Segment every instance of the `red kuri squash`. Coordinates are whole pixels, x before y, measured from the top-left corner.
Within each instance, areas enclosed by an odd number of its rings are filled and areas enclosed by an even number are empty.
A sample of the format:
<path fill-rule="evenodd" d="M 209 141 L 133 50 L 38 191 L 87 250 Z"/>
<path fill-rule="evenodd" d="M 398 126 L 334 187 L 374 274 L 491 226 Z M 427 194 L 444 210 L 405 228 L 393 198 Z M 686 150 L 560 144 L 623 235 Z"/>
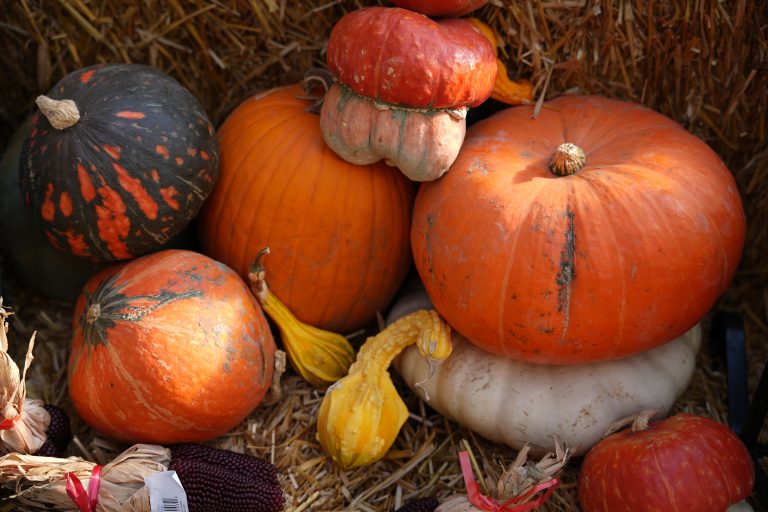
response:
<path fill-rule="evenodd" d="M 265 262 L 270 289 L 302 322 L 327 330 L 344 333 L 357 329 L 375 318 L 375 313 L 389 303 L 411 265 L 409 235 L 414 186 L 396 170 L 381 163 L 365 166 L 353 165 L 339 158 L 323 143 L 318 116 L 306 111 L 309 104 L 301 87 L 289 86 L 268 91 L 245 101 L 229 117 L 219 130 L 222 161 L 220 180 L 200 215 L 201 239 L 205 253 L 237 270 L 245 279 L 257 254 L 265 247 L 270 247 L 271 257 Z"/>
<path fill-rule="evenodd" d="M 683 413 L 658 421 L 648 422 L 651 412 L 637 416 L 631 427 L 609 435 L 593 447 L 586 455 L 580 469 L 578 484 L 579 500 L 585 512 L 724 512 L 728 507 L 744 500 L 751 494 L 755 479 L 753 462 L 747 449 L 734 432 L 721 423 L 706 417 Z"/>
<path fill-rule="evenodd" d="M 745 217 L 734 178 L 717 155 L 702 141 L 665 116 L 634 104 L 597 97 L 566 96 L 546 103 L 536 119 L 530 106 L 508 108 L 472 126 L 452 170 L 438 181 L 422 184 L 415 203 L 412 242 L 417 269 L 436 309 L 457 330 L 485 350 L 533 363 L 570 364 L 612 359 L 643 351 L 678 337 L 698 322 L 728 285 L 739 262 L 745 235 Z"/>
<path fill-rule="evenodd" d="M 38 112 L 23 147 L 19 172 L 22 197 L 49 240 L 58 249 L 95 260 L 119 260 L 133 258 L 157 248 L 185 227 L 195 217 L 218 177 L 218 148 L 214 131 L 202 106 L 192 94 L 166 73 L 148 66 L 130 64 L 93 65 L 71 73 L 60 80 L 47 95 L 38 98 Z"/>
<path fill-rule="evenodd" d="M 126 442 L 170 443 L 207 440 L 223 434 L 238 424 L 261 402 L 272 381 L 275 344 L 261 309 L 245 283 L 232 269 L 201 254 L 180 250 L 166 250 L 106 268 L 87 283 L 76 305 L 72 347 L 68 366 L 69 394 L 80 416 L 95 429 L 112 438 Z"/>

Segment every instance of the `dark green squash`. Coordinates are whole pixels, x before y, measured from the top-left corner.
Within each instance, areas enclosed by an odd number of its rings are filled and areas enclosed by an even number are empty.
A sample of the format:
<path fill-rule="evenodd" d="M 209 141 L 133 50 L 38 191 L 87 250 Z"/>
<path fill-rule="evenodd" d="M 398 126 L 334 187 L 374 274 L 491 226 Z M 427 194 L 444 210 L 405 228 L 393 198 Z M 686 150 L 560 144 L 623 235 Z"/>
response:
<path fill-rule="evenodd" d="M 24 287 L 37 294 L 52 299 L 74 303 L 87 280 L 103 267 L 105 263 L 99 263 L 65 253 L 54 248 L 42 233 L 35 229 L 34 223 L 21 198 L 19 186 L 19 163 L 22 145 L 30 129 L 31 119 L 28 119 L 13 135 L 0 161 L 0 256 L 3 262 L 4 278 L 9 274 Z M 192 250 L 196 247 L 194 228 L 190 226 L 167 242 L 161 248 L 184 248 Z"/>
<path fill-rule="evenodd" d="M 101 266 L 94 262 L 58 251 L 46 239 L 44 235 L 36 230 L 31 217 L 24 206 L 19 190 L 18 169 L 22 144 L 29 131 L 31 120 L 27 120 L 13 135 L 0 162 L 0 255 L 2 255 L 5 270 L 12 274 L 24 286 L 39 294 L 52 299 L 74 302 L 85 283 Z"/>
<path fill-rule="evenodd" d="M 22 197 L 36 223 L 55 247 L 63 251 L 97 261 L 130 259 L 154 250 L 184 229 L 196 215 L 218 179 L 219 150 L 214 130 L 199 101 L 174 79 L 160 70 L 147 66 L 130 64 L 93 65 L 71 73 L 60 80 L 48 94 L 37 99 L 40 112 L 35 114 L 29 135 L 23 145 L 19 173 Z"/>

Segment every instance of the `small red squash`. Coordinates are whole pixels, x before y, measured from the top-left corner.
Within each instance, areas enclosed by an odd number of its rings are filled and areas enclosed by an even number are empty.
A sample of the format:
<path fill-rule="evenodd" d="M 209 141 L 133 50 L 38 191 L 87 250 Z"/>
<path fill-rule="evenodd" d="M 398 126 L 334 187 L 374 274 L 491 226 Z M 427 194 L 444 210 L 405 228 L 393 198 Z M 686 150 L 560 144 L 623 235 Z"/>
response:
<path fill-rule="evenodd" d="M 472 126 L 452 170 L 439 180 L 423 184 L 415 201 L 412 240 L 416 267 L 435 307 L 453 327 L 484 350 L 532 363 L 571 364 L 613 359 L 644 351 L 678 337 L 700 320 L 728 285 L 740 259 L 745 233 L 745 216 L 734 178 L 718 156 L 707 145 L 668 118 L 639 105 L 597 97 L 567 96 L 546 103 L 536 119 L 530 106 L 508 108 Z"/>
<path fill-rule="evenodd" d="M 219 130 L 222 162 L 220 180 L 199 217 L 202 246 L 207 255 L 225 263 L 247 278 L 249 266 L 264 247 L 269 247 L 272 255 L 265 261 L 270 290 L 303 322 L 322 329 L 344 333 L 358 329 L 375 318 L 376 312 L 388 305 L 411 265 L 409 235 L 414 186 L 396 170 L 381 163 L 364 166 L 353 165 L 337 157 L 323 142 L 317 115 L 307 112 L 306 93 L 297 85 L 271 90 L 246 100 L 228 118 Z"/>
<path fill-rule="evenodd" d="M 458 17 L 469 13 L 481 7 L 486 4 L 488 0 L 392 0 L 392 3 L 399 7 L 422 13 L 426 15 L 439 17 L 443 16 L 448 17 Z"/>
<path fill-rule="evenodd" d="M 663 420 L 648 423 L 648 415 L 640 415 L 631 428 L 614 433 L 603 439 L 588 452 L 581 465 L 578 483 L 579 500 L 585 512 L 724 512 L 730 506 L 744 500 L 751 494 L 754 483 L 754 467 L 749 452 L 737 436 L 723 424 L 709 418 L 681 413 Z"/>
<path fill-rule="evenodd" d="M 496 52 L 486 38 L 469 21 L 461 19 L 432 20 L 421 14 L 402 8 L 368 7 L 347 13 L 334 26 L 327 43 L 327 63 L 334 76 L 357 94 L 378 102 L 410 107 L 436 109 L 478 106 L 490 96 L 496 77 Z"/>
<path fill-rule="evenodd" d="M 262 400 L 272 381 L 275 345 L 266 320 L 257 302 L 244 282 L 232 269 L 201 254 L 182 250 L 165 250 L 106 268 L 88 282 L 76 304 L 72 345 L 68 368 L 69 394 L 80 416 L 94 428 L 109 437 L 125 442 L 170 443 L 207 440 L 226 433 L 246 417 Z"/>
<path fill-rule="evenodd" d="M 195 97 L 175 80 L 160 70 L 148 66 L 129 64 L 112 64 L 83 68 L 62 78 L 46 96 L 38 97 L 39 110 L 23 147 L 20 168 L 20 184 L 24 201 L 52 244 L 60 250 L 99 261 L 129 259 L 157 248 L 187 225 L 195 217 L 218 177 L 218 148 L 214 131 L 203 108 Z"/>

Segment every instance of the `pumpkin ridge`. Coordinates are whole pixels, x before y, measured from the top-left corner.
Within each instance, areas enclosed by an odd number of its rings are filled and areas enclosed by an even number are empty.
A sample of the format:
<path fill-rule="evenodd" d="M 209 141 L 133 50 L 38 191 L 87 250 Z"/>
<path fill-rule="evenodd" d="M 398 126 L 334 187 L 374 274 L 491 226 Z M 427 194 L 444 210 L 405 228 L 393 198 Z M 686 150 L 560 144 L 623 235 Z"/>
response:
<path fill-rule="evenodd" d="M 262 136 L 248 149 L 238 165 L 232 167 L 232 182 L 236 182 L 236 176 L 241 174 L 247 177 L 247 182 L 238 184 L 242 187 L 240 194 L 236 196 L 234 191 L 226 190 L 216 191 L 223 201 L 236 201 L 239 207 L 226 215 L 219 215 L 213 236 L 221 240 L 221 234 L 226 233 L 224 248 L 217 251 L 226 254 L 233 254 L 233 245 L 237 243 L 235 233 L 236 226 L 230 219 L 239 217 L 243 208 L 248 207 L 250 202 L 261 205 L 264 197 L 275 179 L 284 177 L 283 173 L 277 172 L 270 173 L 267 181 L 262 183 L 261 177 L 266 171 L 268 164 L 273 168 L 280 168 L 280 155 L 289 154 L 279 150 L 296 136 L 295 132 L 286 131 L 282 138 L 271 145 L 275 148 L 270 160 L 259 162 L 260 172 L 245 172 L 251 165 L 251 157 L 257 153 L 261 146 L 259 142 L 262 138 L 275 131 L 280 123 L 276 123 L 274 128 L 269 131 L 264 131 Z M 239 258 L 233 258 L 232 265 L 238 273 L 247 272 L 248 265 L 254 256 L 240 253 Z M 251 218 L 248 222 L 248 228 L 246 232 L 251 232 L 254 223 L 260 220 L 261 208 L 253 209 Z M 253 194 L 252 189 L 258 186 L 262 187 L 258 195 Z M 242 247 L 243 252 L 248 249 L 247 244 Z M 225 221 L 229 221 L 227 226 L 220 225 Z M 213 247 L 221 244 L 212 244 Z M 248 197 L 248 201 L 243 200 Z M 275 212 L 271 212 L 273 217 Z"/>
<path fill-rule="evenodd" d="M 337 197 L 340 203 L 343 203 L 345 207 L 340 211 L 348 211 L 347 205 L 350 199 L 349 188 L 349 179 L 344 180 L 344 187 L 343 200 L 340 192 L 341 185 L 337 182 Z M 340 266 L 336 266 L 333 270 L 328 287 L 335 290 L 335 285 L 340 273 Z M 332 301 L 326 300 L 319 314 L 319 318 L 325 323 L 327 313 Z M 311 195 L 313 195 L 317 185 L 318 181 L 323 175 L 322 171 L 327 162 L 322 161 L 318 170 L 316 179 L 314 182 L 314 187 Z M 290 271 L 291 279 L 293 279 L 296 265 L 297 258 L 294 258 Z M 303 229 L 306 223 L 306 217 L 303 217 L 299 233 L 300 239 L 303 232 Z M 350 314 L 351 308 L 346 311 L 342 320 L 345 320 Z M 336 320 L 334 317 L 330 320 Z M 365 268 L 368 270 L 370 266 Z"/>
<path fill-rule="evenodd" d="M 291 183 L 295 180 L 300 180 L 302 168 L 300 165 L 292 165 L 291 174 L 284 172 L 270 172 L 268 181 L 261 186 L 261 195 L 257 196 L 251 192 L 252 187 L 258 184 L 257 173 L 253 174 L 245 189 L 245 197 L 253 198 L 256 203 L 263 205 L 262 197 L 269 191 L 273 189 L 272 183 L 279 177 L 284 186 L 280 192 L 274 196 L 274 204 L 281 204 L 288 193 L 295 190 Z M 292 151 L 297 145 L 304 148 L 300 158 L 296 155 L 296 161 L 300 162 L 304 161 L 306 156 L 312 149 L 311 144 L 302 144 L 302 142 L 311 138 L 305 135 L 312 132 L 314 127 L 311 123 L 304 123 L 304 130 L 289 132 L 280 142 L 280 146 L 276 143 L 273 155 L 274 167 L 280 168 L 279 155 L 294 154 Z M 260 208 L 258 212 L 254 208 L 251 219 L 247 221 L 247 232 L 253 232 L 255 223 L 262 221 L 267 217 Z M 269 220 L 266 224 L 268 228 L 265 234 L 264 244 L 269 246 L 270 235 L 274 227 L 276 211 L 272 208 L 269 212 Z M 242 244 L 240 251 L 240 262 L 251 262 L 256 255 L 248 255 L 248 244 Z M 281 290 L 281 300 L 285 302 L 291 301 L 291 294 L 289 289 L 289 293 L 285 294 Z M 227 253 L 234 254 L 232 243 L 235 237 L 231 237 Z M 287 274 L 289 275 L 288 282 L 293 281 L 293 268 Z M 302 227 L 306 222 L 306 214 L 308 210 L 304 210 L 305 216 L 302 221 Z M 246 273 L 248 268 L 248 263 L 238 266 L 238 269 L 243 265 Z M 238 210 L 233 216 L 238 219 L 241 214 Z M 298 257 L 294 257 L 291 264 L 295 266 Z M 264 167 L 268 161 L 261 163 Z M 286 148 L 281 151 L 283 144 Z M 315 175 L 316 181 L 319 173 Z"/>
<path fill-rule="evenodd" d="M 506 335 L 504 325 L 505 318 L 512 273 L 515 258 L 519 253 L 517 250 L 518 241 L 522 230 L 511 230 L 512 239 L 506 238 L 503 241 L 504 252 L 507 256 L 502 283 L 499 289 L 499 293 L 497 323 L 498 341 L 500 346 L 505 347 L 504 339 Z M 539 197 L 543 190 L 540 186 L 539 189 L 529 195 L 528 201 L 519 209 L 526 211 L 525 217 L 527 218 L 536 213 L 531 206 L 539 203 Z M 472 281 L 468 281 L 466 286 L 471 286 Z M 516 341 L 521 341 L 516 335 L 515 337 Z M 507 231 L 508 238 L 511 231 Z M 475 275 L 470 276 L 473 280 Z M 472 302 L 469 303 L 471 308 Z"/>
<path fill-rule="evenodd" d="M 222 174 L 221 178 L 204 208 L 211 211 L 211 214 L 206 216 L 213 216 L 221 221 L 220 211 L 224 206 L 224 200 L 217 200 L 218 197 L 228 197 L 233 181 L 236 181 L 237 173 L 226 172 Z M 256 114 L 250 115 L 250 111 L 256 108 L 246 104 L 243 108 L 249 115 L 249 119 L 254 118 L 253 122 L 248 124 L 248 127 L 232 135 L 233 139 L 244 138 L 250 135 L 251 128 L 259 128 L 264 119 L 277 121 L 279 118 L 273 115 L 268 111 L 262 113 L 256 109 Z M 236 165 L 230 161 L 232 158 L 228 151 L 222 157 L 221 168 L 225 166 L 224 159 L 226 156 L 227 160 L 226 167 L 231 167 L 237 170 L 242 163 L 254 150 L 254 147 L 243 153 Z M 217 133 L 221 146 L 228 146 L 229 132 L 231 131 L 225 122 Z M 267 135 L 270 131 L 266 130 L 258 134 L 260 138 Z M 218 224 L 213 232 L 218 232 L 219 226 Z M 235 115 L 239 109 L 236 109 L 230 116 Z"/>

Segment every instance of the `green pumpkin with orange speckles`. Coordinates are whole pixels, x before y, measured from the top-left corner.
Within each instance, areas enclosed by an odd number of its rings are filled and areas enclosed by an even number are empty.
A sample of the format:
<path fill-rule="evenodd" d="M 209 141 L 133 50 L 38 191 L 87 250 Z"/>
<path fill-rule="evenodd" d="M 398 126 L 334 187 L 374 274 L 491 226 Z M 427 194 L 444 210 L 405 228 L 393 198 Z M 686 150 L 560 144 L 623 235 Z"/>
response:
<path fill-rule="evenodd" d="M 196 215 L 218 179 L 219 153 L 216 135 L 206 113 L 196 98 L 172 77 L 153 67 L 131 64 L 93 65 L 71 73 L 59 81 L 48 94 L 37 99 L 39 109 L 23 147 L 19 170 L 21 194 L 33 217 L 51 243 L 60 250 L 97 261 L 131 259 L 156 249 L 184 228 Z"/>

